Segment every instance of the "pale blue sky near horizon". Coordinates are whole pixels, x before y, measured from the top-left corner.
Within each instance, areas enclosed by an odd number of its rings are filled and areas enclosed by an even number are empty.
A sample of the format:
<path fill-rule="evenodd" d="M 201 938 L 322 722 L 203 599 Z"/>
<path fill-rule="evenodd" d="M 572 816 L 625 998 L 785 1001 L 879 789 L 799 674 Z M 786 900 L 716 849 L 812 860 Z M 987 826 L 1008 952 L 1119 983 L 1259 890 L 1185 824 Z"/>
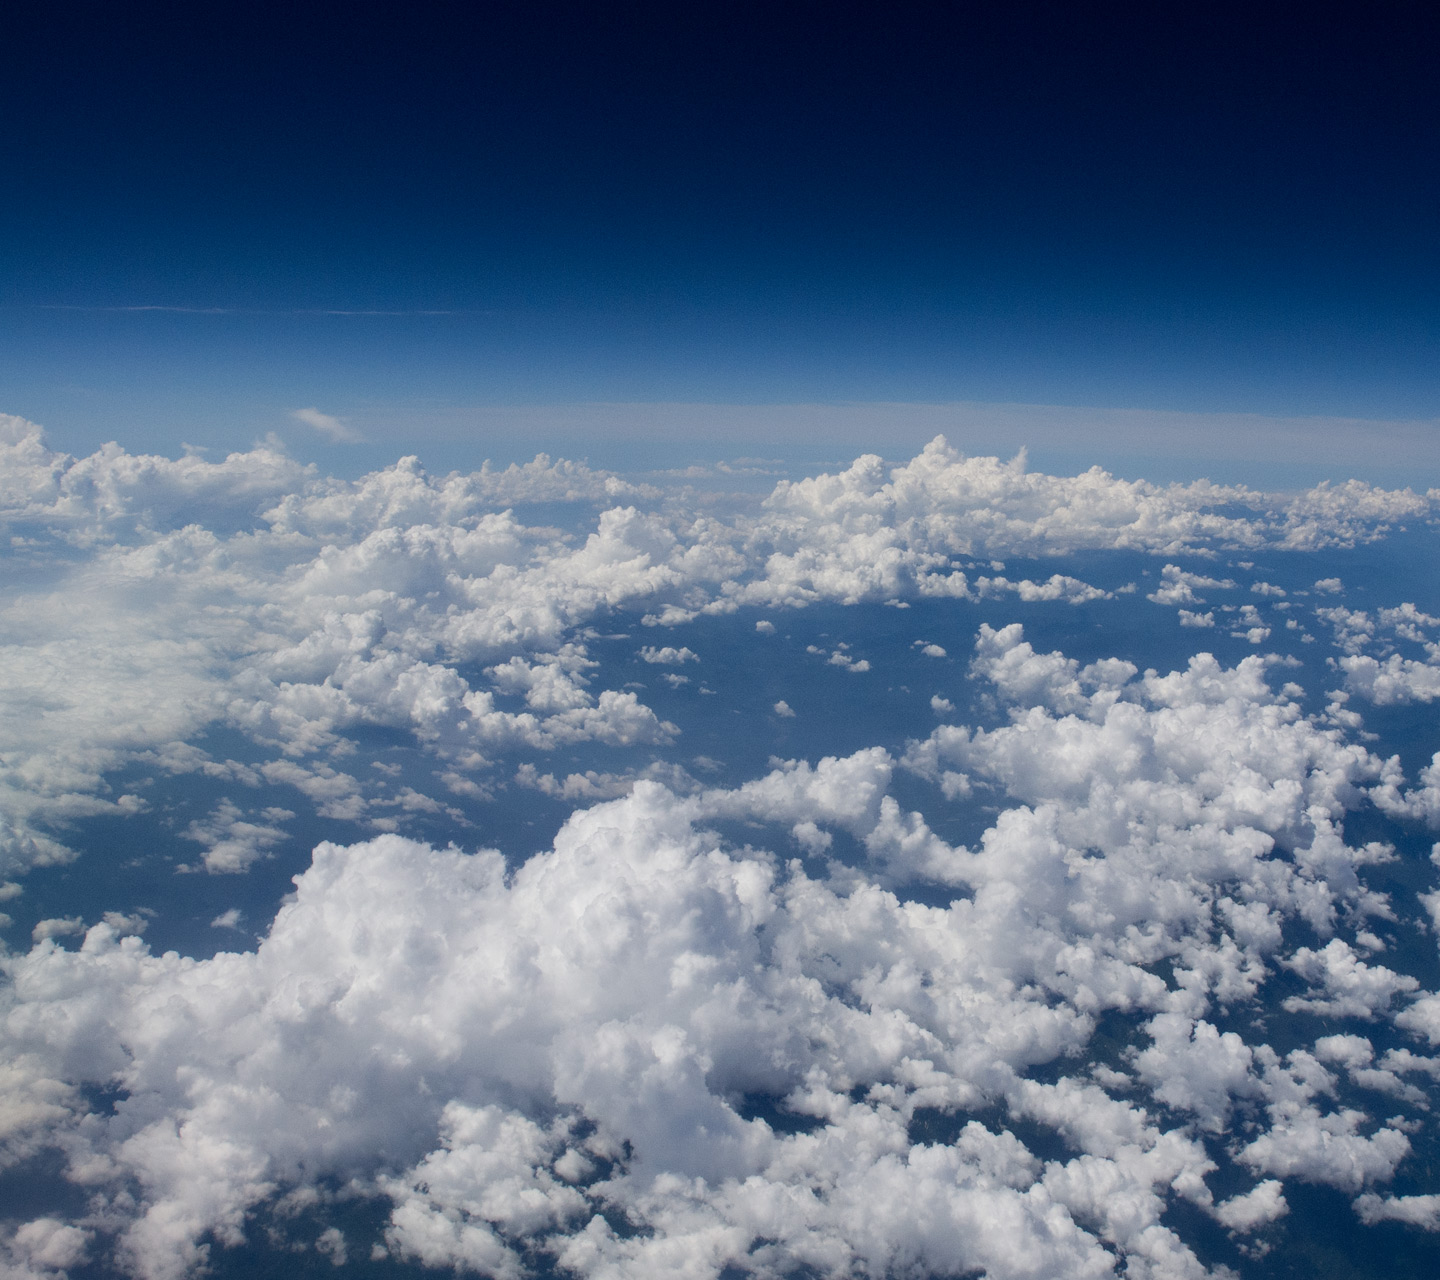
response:
<path fill-rule="evenodd" d="M 129 452 L 173 456 L 196 450 L 213 459 L 267 442 L 331 475 L 352 479 L 413 453 L 427 469 L 439 473 L 526 462 L 542 452 L 625 473 L 650 473 L 741 460 L 757 473 L 748 488 L 777 478 L 844 466 L 864 452 L 895 461 L 908 459 L 939 434 L 964 454 L 1012 457 L 1023 448 L 1030 467 L 1062 475 L 1100 466 L 1120 477 L 1164 483 L 1200 479 L 1281 490 L 1355 478 L 1386 487 L 1440 487 L 1440 422 L 1027 404 L 869 402 L 766 404 L 677 402 L 474 405 L 432 403 L 338 405 L 334 403 L 232 404 L 203 413 L 177 401 L 158 414 L 150 404 L 128 413 L 35 415 L 52 449 L 82 456 L 113 440 Z M 347 438 L 337 439 L 308 422 L 312 410 L 341 424 Z"/>

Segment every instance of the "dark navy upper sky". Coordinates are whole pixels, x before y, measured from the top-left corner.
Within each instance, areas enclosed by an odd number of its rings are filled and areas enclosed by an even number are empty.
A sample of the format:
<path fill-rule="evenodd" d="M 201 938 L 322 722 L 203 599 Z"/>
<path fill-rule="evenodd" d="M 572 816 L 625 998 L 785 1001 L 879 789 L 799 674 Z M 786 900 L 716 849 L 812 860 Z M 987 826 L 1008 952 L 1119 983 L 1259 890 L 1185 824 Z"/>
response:
<path fill-rule="evenodd" d="M 1424 418 L 1437 416 L 1440 166 L 1436 21 L 1427 6 L 980 4 L 248 4 L 82 4 L 12 2 L 0 22 L 7 72 L 0 235 L 0 408 L 84 432 L 169 419 L 264 426 L 268 415 L 303 403 L 341 414 L 369 406 L 636 401 L 970 400 Z"/>

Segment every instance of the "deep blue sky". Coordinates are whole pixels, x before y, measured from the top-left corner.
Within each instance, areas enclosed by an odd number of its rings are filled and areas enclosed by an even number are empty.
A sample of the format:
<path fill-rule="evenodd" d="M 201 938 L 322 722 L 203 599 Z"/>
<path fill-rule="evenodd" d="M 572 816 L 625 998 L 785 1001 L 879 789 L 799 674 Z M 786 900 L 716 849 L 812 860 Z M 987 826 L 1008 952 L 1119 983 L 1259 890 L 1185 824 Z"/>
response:
<path fill-rule="evenodd" d="M 1437 23 L 1428 6 L 977 4 L 744 4 L 81 4 L 17 2 L 0 19 L 7 69 L 0 237 L 0 408 L 47 422 L 62 440 L 144 435 L 222 441 L 285 423 L 286 409 L 306 405 L 396 427 L 467 406 L 578 401 L 992 401 L 1433 419 L 1440 390 L 1440 112 L 1436 105 Z"/>

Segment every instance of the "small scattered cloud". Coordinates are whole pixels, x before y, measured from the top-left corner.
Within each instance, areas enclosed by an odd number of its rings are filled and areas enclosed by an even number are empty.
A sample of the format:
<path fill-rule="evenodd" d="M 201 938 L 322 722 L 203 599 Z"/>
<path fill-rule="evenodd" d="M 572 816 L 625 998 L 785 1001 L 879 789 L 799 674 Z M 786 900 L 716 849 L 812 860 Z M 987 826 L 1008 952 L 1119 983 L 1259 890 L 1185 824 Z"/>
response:
<path fill-rule="evenodd" d="M 253 822 L 246 819 L 238 806 L 228 799 L 223 799 L 206 819 L 193 821 L 183 833 L 183 838 L 202 844 L 206 850 L 203 859 L 205 869 L 212 873 L 236 873 L 246 871 L 253 862 L 268 855 L 269 850 L 285 838 L 285 830 L 272 824 L 295 817 L 294 811 L 268 807 L 261 815 L 265 822 Z"/>
<path fill-rule="evenodd" d="M 796 714 L 786 701 L 782 699 L 776 702 L 773 707 L 774 714 L 782 718 L 794 718 Z"/>
<path fill-rule="evenodd" d="M 344 1267 L 348 1260 L 348 1248 L 345 1236 L 338 1228 L 332 1226 L 323 1231 L 316 1241 L 315 1247 L 318 1252 L 327 1257 L 333 1267 Z"/>
<path fill-rule="evenodd" d="M 39 921 L 32 929 L 32 940 L 37 943 L 52 938 L 79 934 L 85 932 L 85 923 L 79 916 L 50 918 Z"/>
<path fill-rule="evenodd" d="M 645 646 L 638 651 L 641 659 L 648 664 L 669 665 L 679 665 L 689 661 L 699 661 L 698 655 L 686 646 L 678 648 L 670 646 L 659 647 Z"/>
<path fill-rule="evenodd" d="M 851 646 L 842 642 L 831 652 L 827 660 L 828 665 L 836 666 L 857 673 L 868 672 L 871 668 L 869 661 L 865 659 L 855 660 L 846 651 Z M 812 644 L 807 646 L 806 651 L 811 654 L 819 656 L 825 652 L 822 648 Z"/>
<path fill-rule="evenodd" d="M 102 914 L 102 919 L 114 932 L 118 936 L 137 935 L 144 934 L 149 922 L 148 917 L 153 916 L 154 912 L 150 910 L 143 910 L 138 912 L 125 913 L 114 911 L 107 911 Z"/>
<path fill-rule="evenodd" d="M 1235 588 L 1235 583 L 1229 579 L 1219 579 L 1188 572 L 1173 564 L 1167 564 L 1162 568 L 1161 584 L 1156 591 L 1147 595 L 1147 599 L 1163 605 L 1186 605 L 1203 603 L 1203 597 L 1197 594 L 1196 588 L 1230 590 Z M 1249 562 L 1241 562 L 1243 568 Z"/>

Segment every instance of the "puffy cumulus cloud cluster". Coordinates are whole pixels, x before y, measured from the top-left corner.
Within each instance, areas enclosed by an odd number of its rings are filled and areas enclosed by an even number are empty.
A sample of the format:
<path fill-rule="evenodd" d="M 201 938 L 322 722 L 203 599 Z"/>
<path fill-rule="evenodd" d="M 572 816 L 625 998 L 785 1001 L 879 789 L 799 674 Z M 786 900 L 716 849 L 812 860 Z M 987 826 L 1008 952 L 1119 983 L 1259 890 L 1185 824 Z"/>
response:
<path fill-rule="evenodd" d="M 1354 481 L 1339 486 L 1323 485 L 1299 496 L 1283 497 L 1203 481 L 1165 486 L 1119 480 L 1097 467 L 1073 478 L 1029 472 L 1022 455 L 1010 462 L 960 455 L 940 437 L 907 464 L 889 469 L 876 455 L 862 456 L 845 472 L 778 484 L 755 531 L 771 548 L 765 583 L 754 590 L 785 596 L 787 589 L 852 599 L 893 594 L 913 580 L 924 590 L 963 595 L 965 584 L 944 570 L 949 556 L 1048 555 L 1070 551 L 1119 548 L 1164 553 L 1219 547 L 1313 549 L 1370 539 L 1397 521 L 1434 519 L 1440 492 L 1385 491 Z"/>
<path fill-rule="evenodd" d="M 16 416 L 0 414 L 0 520 L 12 531 L 33 536 L 60 537 L 79 546 L 120 539 L 196 521 L 248 525 L 256 506 L 278 499 L 314 477 L 313 469 L 295 463 L 273 442 L 228 457 L 224 463 L 212 464 L 195 454 L 176 460 L 150 455 L 131 455 L 112 442 L 83 460 L 49 449 L 40 427 Z"/>
<path fill-rule="evenodd" d="M 739 788 L 681 793 L 654 780 L 571 816 L 549 849 L 509 872 L 501 858 L 384 835 L 347 848 L 322 844 L 256 951 L 197 960 L 159 954 L 103 921 L 72 951 L 50 940 L 6 961 L 4 1137 L 13 1160 L 56 1146 L 92 1204 L 83 1220 L 24 1224 L 9 1247 L 71 1260 L 104 1254 L 144 1280 L 188 1275 L 268 1205 L 282 1224 L 344 1189 L 389 1204 L 383 1242 L 347 1241 L 335 1226 L 306 1229 L 331 1258 L 374 1244 L 396 1257 L 517 1279 L 542 1260 L 584 1278 L 749 1274 L 1201 1277 L 1210 1273 L 1163 1214 L 1180 1201 L 1242 1235 L 1286 1215 L 1288 1181 L 1318 1182 L 1353 1197 L 1360 1220 L 1436 1225 L 1433 1197 L 1387 1194 L 1429 1115 L 1419 1083 L 1440 1078 L 1440 998 L 1384 963 L 1376 928 L 1398 925 L 1405 907 L 1366 885 L 1366 869 L 1392 852 L 1346 842 L 1343 817 L 1388 780 L 1386 764 L 1270 689 L 1259 657 L 1227 669 L 1206 656 L 1168 674 L 1038 652 L 1012 627 L 980 632 L 973 669 L 1012 713 L 992 730 L 941 726 L 898 759 L 879 747 L 813 764 L 791 760 Z M 952 846 L 891 794 L 897 767 L 931 780 L 943 795 L 992 794 L 1000 814 L 973 847 Z M 1283 987 L 1301 1046 L 1278 1052 L 1253 1017 Z M 1210 1183 L 1221 1162 L 1246 1174 L 1246 1189 L 1219 1199 Z M 1376 1051 L 1371 1036 L 1392 1024 L 1412 1047 Z M 1039 1130 L 1062 1146 L 1047 1158 L 1018 1136 Z"/>
<path fill-rule="evenodd" d="M 1196 588 L 1208 590 L 1233 590 L 1236 584 L 1228 579 L 1218 579 L 1188 572 L 1173 564 L 1166 564 L 1162 569 L 1160 585 L 1155 592 L 1148 594 L 1146 598 L 1157 603 L 1167 605 L 1187 605 L 1204 603 L 1204 598 L 1196 594 Z"/>
<path fill-rule="evenodd" d="M 169 772 L 201 771 L 243 784 L 261 779 L 292 784 L 332 816 L 361 818 L 376 798 L 331 760 L 356 725 L 382 725 L 408 732 L 438 755 L 456 792 L 481 791 L 487 750 L 523 743 L 539 750 L 577 741 L 662 742 L 673 732 L 629 691 L 589 689 L 588 663 L 569 633 L 597 612 L 704 577 L 705 551 L 683 545 L 665 521 L 631 506 L 605 510 L 590 536 L 570 540 L 554 529 L 526 527 L 508 509 L 517 502 L 637 499 L 646 495 L 614 477 L 542 458 L 525 466 L 431 479 L 410 459 L 352 484 L 318 477 L 268 446 L 218 461 L 135 457 L 111 446 L 81 461 L 48 451 L 37 427 L 9 418 L 0 425 L 0 510 L 15 570 L 0 601 L 0 704 L 8 730 L 0 752 L 0 858 L 12 869 L 64 859 L 63 826 L 79 816 L 139 808 L 143 800 L 111 791 L 105 775 L 136 758 Z M 210 757 L 192 744 L 199 732 L 214 724 L 239 729 L 276 758 L 259 768 Z M 271 836 L 254 830 L 206 860 L 210 869 L 239 870 Z M 460 663 L 488 664 L 490 680 L 475 687 L 455 670 Z M 524 698 L 521 710 L 496 705 L 505 693 Z"/>
<path fill-rule="evenodd" d="M 54 1218 L 39 1218 L 21 1225 L 0 1248 L 0 1277 L 4 1280 L 55 1280 L 66 1275 L 66 1269 L 87 1261 L 89 1243 L 93 1233 L 64 1223 Z"/>
<path fill-rule="evenodd" d="M 1420 610 L 1410 601 L 1399 606 L 1368 611 L 1338 606 L 1318 608 L 1317 616 L 1332 627 L 1340 655 L 1329 662 L 1344 678 L 1344 689 L 1333 692 L 1335 719 L 1360 723 L 1356 712 L 1343 710 L 1351 696 L 1382 706 L 1432 702 L 1440 697 L 1440 618 Z M 1377 802 L 1388 812 L 1397 816 L 1423 819 L 1440 830 L 1440 752 L 1419 772 L 1419 785 L 1404 793 L 1392 784 L 1377 795 Z M 1423 654 L 1419 657 L 1407 656 L 1406 650 Z"/>
<path fill-rule="evenodd" d="M 1407 602 L 1395 608 L 1381 608 L 1373 612 L 1337 606 L 1318 609 L 1316 614 L 1333 628 L 1336 645 L 1343 654 L 1333 662 L 1344 675 L 1346 691 L 1378 705 L 1433 701 L 1440 696 L 1440 619 Z M 1405 649 L 1422 653 L 1423 657 L 1406 657 Z"/>
<path fill-rule="evenodd" d="M 65 824 L 89 815 L 135 811 L 144 799 L 114 792 L 106 777 L 139 758 L 158 769 L 291 784 L 329 815 L 386 824 L 404 799 L 342 767 L 349 734 L 361 724 L 409 733 L 436 756 L 448 788 L 459 797 L 487 795 L 495 751 L 546 751 L 568 743 L 662 744 L 674 734 L 631 690 L 594 688 L 582 630 L 595 617 L 620 607 L 648 611 L 647 622 L 680 623 L 705 610 L 935 595 L 957 598 L 1086 601 L 1105 593 L 1065 573 L 1038 582 L 979 572 L 967 557 L 1109 548 L 1315 547 L 1375 536 L 1394 520 L 1429 518 L 1436 498 L 1350 485 L 1283 500 L 1208 484 L 1161 487 L 1117 480 L 1096 469 L 1070 479 L 1029 473 L 1022 463 L 963 457 L 938 439 L 909 463 L 889 469 L 869 455 L 842 473 L 780 484 L 756 512 L 725 520 L 687 510 L 683 500 L 574 463 L 550 461 L 436 477 L 408 458 L 354 482 L 324 477 L 286 457 L 275 442 L 217 460 L 130 455 L 114 444 L 80 460 L 50 449 L 33 423 L 0 417 L 0 511 L 12 567 L 0 600 L 0 713 L 10 730 L 0 748 L 0 861 L 13 870 L 66 858 Z M 578 536 L 521 521 L 514 507 L 533 502 L 588 503 L 599 509 Z M 242 818 L 257 830 L 211 841 L 210 869 L 237 870 L 262 853 L 275 823 Z M 211 725 L 240 730 L 271 757 L 262 768 L 208 756 L 193 743 Z M 647 661 L 684 661 L 685 647 L 646 646 Z"/>

